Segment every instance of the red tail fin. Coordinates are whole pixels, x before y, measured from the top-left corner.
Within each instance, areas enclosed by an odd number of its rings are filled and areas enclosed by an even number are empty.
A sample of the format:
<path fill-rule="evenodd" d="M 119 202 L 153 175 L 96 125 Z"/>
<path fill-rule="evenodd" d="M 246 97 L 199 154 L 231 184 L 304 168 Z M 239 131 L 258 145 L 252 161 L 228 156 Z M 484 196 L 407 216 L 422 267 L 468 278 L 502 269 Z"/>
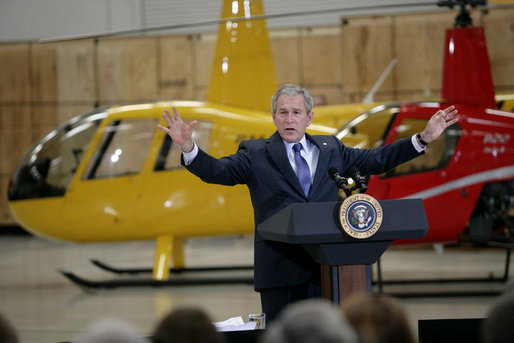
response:
<path fill-rule="evenodd" d="M 455 28 L 446 30 L 446 37 L 443 76 L 442 89 L 442 98 L 449 101 L 484 107 L 495 108 L 496 104 L 494 98 L 494 88 L 483 27 L 467 27 L 463 28 Z"/>

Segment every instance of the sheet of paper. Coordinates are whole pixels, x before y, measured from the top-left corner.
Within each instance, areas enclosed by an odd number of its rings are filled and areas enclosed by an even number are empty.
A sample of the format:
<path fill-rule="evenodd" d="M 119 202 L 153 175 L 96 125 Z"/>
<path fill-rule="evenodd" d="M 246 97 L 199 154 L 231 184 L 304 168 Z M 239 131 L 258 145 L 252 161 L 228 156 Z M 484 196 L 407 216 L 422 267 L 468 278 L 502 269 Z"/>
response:
<path fill-rule="evenodd" d="M 230 331 L 239 331 L 254 330 L 256 325 L 256 322 L 252 322 L 244 323 L 243 319 L 239 316 L 240 317 L 233 317 L 221 322 L 215 322 L 213 323 L 217 329 L 217 330 L 221 332 Z"/>

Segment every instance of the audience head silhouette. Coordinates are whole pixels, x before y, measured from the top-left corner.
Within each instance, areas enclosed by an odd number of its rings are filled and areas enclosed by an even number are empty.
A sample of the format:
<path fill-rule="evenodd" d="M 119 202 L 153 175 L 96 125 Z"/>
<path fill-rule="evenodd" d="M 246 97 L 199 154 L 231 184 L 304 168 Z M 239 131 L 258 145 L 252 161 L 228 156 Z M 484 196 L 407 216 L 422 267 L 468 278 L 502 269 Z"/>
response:
<path fill-rule="evenodd" d="M 294 303 L 285 308 L 278 318 L 273 322 L 260 339 L 260 343 L 309 343 L 313 342 L 320 343 L 357 343 L 357 337 L 338 309 L 329 303 L 318 299 L 319 300 L 305 300 Z"/>
<path fill-rule="evenodd" d="M 225 338 L 216 328 L 207 314 L 200 309 L 183 307 L 172 311 L 165 316 L 158 324 L 154 330 L 153 339 L 153 343 L 225 343 Z"/>
<path fill-rule="evenodd" d="M 19 342 L 18 337 L 16 330 L 9 320 L 3 315 L 0 312 L 0 342 L 3 343 L 17 343 Z"/>
<path fill-rule="evenodd" d="M 126 321 L 116 318 L 103 318 L 96 321 L 86 329 L 86 331 L 76 337 L 73 341 L 73 343 L 147 343 L 147 342 L 136 329 L 133 325 Z"/>
<path fill-rule="evenodd" d="M 482 326 L 482 341 L 485 343 L 505 343 L 514 341 L 513 326 L 514 328 L 514 282 L 511 281 L 507 286 L 503 294 L 499 297 L 495 303 L 489 310 Z"/>
<path fill-rule="evenodd" d="M 412 343 L 416 342 L 414 334 L 410 326 L 406 311 L 402 305 L 393 298 L 385 296 L 377 296 L 366 293 L 360 293 L 351 296 L 342 303 L 342 307 L 348 321 L 356 331 L 359 337 L 360 343 Z"/>

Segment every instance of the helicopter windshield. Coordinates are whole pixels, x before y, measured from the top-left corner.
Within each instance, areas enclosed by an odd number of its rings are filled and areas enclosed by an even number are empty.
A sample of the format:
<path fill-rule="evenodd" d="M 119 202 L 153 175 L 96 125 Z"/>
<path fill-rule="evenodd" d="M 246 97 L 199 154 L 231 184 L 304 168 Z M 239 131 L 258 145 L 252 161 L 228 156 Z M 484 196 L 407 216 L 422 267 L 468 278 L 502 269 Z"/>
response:
<path fill-rule="evenodd" d="M 99 143 L 82 176 L 82 180 L 87 180 L 137 174 L 141 171 L 148 155 L 148 151 L 155 133 L 155 129 L 159 119 L 140 118 L 142 119 L 134 119 L 114 120 L 105 128 Z"/>
<path fill-rule="evenodd" d="M 13 175 L 12 181 L 8 192 L 9 200 L 17 200 L 60 196 L 64 195 L 80 162 L 92 139 L 102 119 L 106 117 L 106 110 L 102 109 L 81 115 L 73 118 L 46 135 L 34 145 L 23 158 Z"/>

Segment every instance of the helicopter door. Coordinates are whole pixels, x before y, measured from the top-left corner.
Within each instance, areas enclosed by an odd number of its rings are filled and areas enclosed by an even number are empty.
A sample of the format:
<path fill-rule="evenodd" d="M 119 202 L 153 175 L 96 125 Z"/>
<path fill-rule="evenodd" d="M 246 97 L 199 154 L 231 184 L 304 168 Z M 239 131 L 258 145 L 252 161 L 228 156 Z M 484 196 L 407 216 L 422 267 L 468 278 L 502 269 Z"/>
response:
<path fill-rule="evenodd" d="M 97 144 L 93 147 L 94 151 L 90 154 L 84 169 L 71 185 L 66 197 L 63 214 L 71 225 L 75 222 L 80 221 L 81 225 L 88 228 L 83 234 L 82 240 L 107 240 L 111 239 L 116 240 L 131 239 L 134 231 L 133 209 L 140 184 L 140 176 L 152 142 L 158 120 L 151 118 L 146 119 L 126 119 L 114 120 L 110 122 L 100 130 L 100 138 L 96 140 Z"/>

